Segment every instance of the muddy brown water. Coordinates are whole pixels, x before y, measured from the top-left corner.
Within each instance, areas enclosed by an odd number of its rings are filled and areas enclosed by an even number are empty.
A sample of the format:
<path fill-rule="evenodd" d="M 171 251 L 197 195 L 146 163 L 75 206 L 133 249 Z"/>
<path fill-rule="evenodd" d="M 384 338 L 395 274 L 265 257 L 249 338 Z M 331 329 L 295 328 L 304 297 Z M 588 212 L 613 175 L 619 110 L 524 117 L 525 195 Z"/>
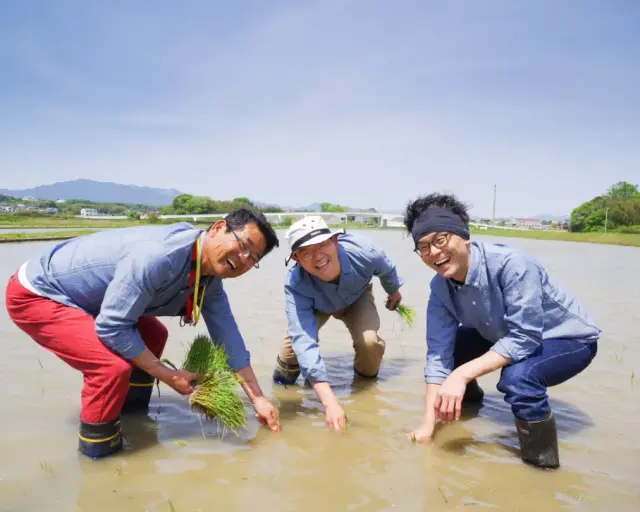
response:
<path fill-rule="evenodd" d="M 383 309 L 384 295 L 377 279 L 375 288 L 387 350 L 378 381 L 367 386 L 353 379 L 351 342 L 344 326 L 332 319 L 321 332 L 321 344 L 333 385 L 353 425 L 347 434 L 337 434 L 325 427 L 322 407 L 313 391 L 298 386 L 285 389 L 271 384 L 270 376 L 285 327 L 283 305 L 284 247 L 267 257 L 260 269 L 225 284 L 237 319 L 251 351 L 254 367 L 265 392 L 280 406 L 283 430 L 275 435 L 258 426 L 248 406 L 248 431 L 221 438 L 215 423 L 202 423 L 189 410 L 186 401 L 163 385 L 154 395 L 148 417 L 122 419 L 131 448 L 119 455 L 100 461 L 87 460 L 76 452 L 81 377 L 18 330 L 6 315 L 3 292 L 0 316 L 0 404 L 0 511 L 314 511 L 459 510 L 492 508 L 510 511 L 547 510 L 640 511 L 640 289 L 637 271 L 640 255 L 638 248 L 514 239 L 500 240 L 526 250 L 542 260 L 557 279 L 578 295 L 595 314 L 604 333 L 595 363 L 574 380 L 549 390 L 558 422 L 562 468 L 554 472 L 538 471 L 521 463 L 512 414 L 495 387 L 497 374 L 480 378 L 487 395 L 481 411 L 441 430 L 432 446 L 411 445 L 404 434 L 419 423 L 423 410 L 425 338 L 424 314 L 432 272 L 411 251 L 411 244 L 400 231 L 366 231 L 396 262 L 407 283 L 402 290 L 406 303 L 419 309 L 420 321 L 413 329 L 404 328 L 395 315 Z M 19 265 L 48 243 L 26 243 L 0 247 L 0 278 L 3 284 Z M 175 319 L 163 319 L 171 332 L 166 356 L 180 362 L 186 342 L 204 327 L 180 327 Z"/>

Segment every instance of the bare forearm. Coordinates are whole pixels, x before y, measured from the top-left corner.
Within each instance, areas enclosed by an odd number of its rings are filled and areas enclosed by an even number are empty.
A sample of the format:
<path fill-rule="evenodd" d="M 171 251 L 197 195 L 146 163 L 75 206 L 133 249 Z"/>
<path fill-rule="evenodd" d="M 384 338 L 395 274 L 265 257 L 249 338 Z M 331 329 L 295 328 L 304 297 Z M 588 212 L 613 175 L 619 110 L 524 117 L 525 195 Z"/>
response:
<path fill-rule="evenodd" d="M 160 361 L 149 349 L 145 347 L 144 351 L 134 358 L 130 360 L 135 366 L 145 371 L 150 375 L 164 382 L 171 374 L 171 370 Z"/>
<path fill-rule="evenodd" d="M 255 374 L 251 366 L 249 365 L 237 371 L 240 378 L 240 384 L 249 399 L 253 402 L 257 399 L 264 398 L 264 396 Z"/>
<path fill-rule="evenodd" d="M 326 407 L 333 404 L 338 403 L 338 401 L 330 386 L 328 382 L 317 382 L 312 385 L 323 405 Z"/>
<path fill-rule="evenodd" d="M 434 409 L 434 405 L 437 397 L 440 386 L 439 384 L 426 384 L 425 397 L 425 411 L 423 419 L 423 426 L 433 428 L 436 422 L 436 418 Z"/>
<path fill-rule="evenodd" d="M 463 376 L 466 381 L 467 382 L 497 370 L 509 364 L 511 360 L 504 357 L 493 350 L 490 350 L 483 355 L 461 366 L 454 371 Z"/>

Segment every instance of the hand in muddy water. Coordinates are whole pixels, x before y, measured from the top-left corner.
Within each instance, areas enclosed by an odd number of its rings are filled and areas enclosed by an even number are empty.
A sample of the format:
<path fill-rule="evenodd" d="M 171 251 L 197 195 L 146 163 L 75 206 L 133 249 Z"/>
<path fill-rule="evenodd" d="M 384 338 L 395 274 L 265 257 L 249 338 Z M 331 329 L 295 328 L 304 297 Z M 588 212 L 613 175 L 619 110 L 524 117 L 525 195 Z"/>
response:
<path fill-rule="evenodd" d="M 337 431 L 346 432 L 347 428 L 347 423 L 348 421 L 345 413 L 342 407 L 337 403 L 331 404 L 326 407 L 326 423 L 332 428 Z"/>
<path fill-rule="evenodd" d="M 433 439 L 433 433 L 434 429 L 433 426 L 428 426 L 422 425 L 422 426 L 406 435 L 410 441 L 418 443 L 426 444 L 430 443 Z"/>
<path fill-rule="evenodd" d="M 168 379 L 165 380 L 165 383 L 181 395 L 188 395 L 193 392 L 192 383 L 198 380 L 199 376 L 198 374 L 193 373 L 183 370 L 177 370 L 171 372 Z"/>
<path fill-rule="evenodd" d="M 440 387 L 434 406 L 435 416 L 445 423 L 451 423 L 455 420 L 459 420 L 461 416 L 462 402 L 466 388 L 467 383 L 463 377 L 453 372 Z"/>
<path fill-rule="evenodd" d="M 278 409 L 265 398 L 263 397 L 259 397 L 254 401 L 253 406 L 258 420 L 263 426 L 267 426 L 272 432 L 280 431 L 281 427 Z"/>

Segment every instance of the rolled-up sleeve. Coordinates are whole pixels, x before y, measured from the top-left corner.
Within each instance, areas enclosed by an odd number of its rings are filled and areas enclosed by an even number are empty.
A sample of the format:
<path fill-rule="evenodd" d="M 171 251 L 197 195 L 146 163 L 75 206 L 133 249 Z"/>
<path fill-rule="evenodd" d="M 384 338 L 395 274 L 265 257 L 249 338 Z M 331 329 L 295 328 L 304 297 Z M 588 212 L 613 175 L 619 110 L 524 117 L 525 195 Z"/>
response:
<path fill-rule="evenodd" d="M 231 368 L 237 371 L 250 365 L 250 356 L 231 310 L 227 295 L 219 278 L 214 278 L 207 287 L 202 313 L 210 336 L 214 342 L 224 346 L 228 356 L 228 361 Z"/>
<path fill-rule="evenodd" d="M 313 308 L 313 300 L 302 295 L 286 284 L 285 289 L 285 308 L 292 348 L 297 358 L 303 377 L 311 382 L 328 382 L 328 376 L 324 362 L 321 356 L 318 344 L 318 328 Z"/>
<path fill-rule="evenodd" d="M 442 384 L 453 370 L 454 364 L 454 353 L 457 330 L 459 323 L 432 290 L 427 307 L 427 351 L 425 371 L 425 383 L 430 384 Z"/>
<path fill-rule="evenodd" d="M 505 320 L 507 333 L 493 345 L 492 350 L 514 362 L 518 362 L 533 353 L 541 345 L 543 326 L 542 285 L 540 275 L 537 268 L 533 262 L 522 255 L 516 254 L 507 260 L 501 273 L 499 280 L 503 295 L 505 306 Z"/>
<path fill-rule="evenodd" d="M 373 266 L 373 275 L 377 276 L 380 280 L 381 285 L 388 295 L 395 293 L 404 283 L 403 279 L 399 276 L 395 265 L 382 249 L 371 248 L 371 259 Z"/>
<path fill-rule="evenodd" d="M 136 326 L 138 321 L 153 298 L 158 288 L 171 277 L 171 262 L 163 253 L 162 247 L 158 244 L 137 244 L 126 257 L 122 258 L 116 265 L 113 278 L 106 289 L 99 313 L 95 320 L 95 328 L 97 336 L 106 346 L 126 359 L 132 360 L 144 351 L 145 345 Z"/>

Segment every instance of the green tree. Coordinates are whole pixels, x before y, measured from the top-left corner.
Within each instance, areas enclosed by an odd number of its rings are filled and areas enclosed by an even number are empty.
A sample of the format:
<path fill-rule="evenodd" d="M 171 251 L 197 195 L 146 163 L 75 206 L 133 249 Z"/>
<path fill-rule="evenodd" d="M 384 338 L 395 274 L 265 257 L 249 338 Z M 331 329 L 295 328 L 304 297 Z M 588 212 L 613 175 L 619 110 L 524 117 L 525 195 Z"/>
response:
<path fill-rule="evenodd" d="M 626 226 L 640 225 L 640 196 L 637 185 L 632 185 L 626 182 L 618 182 L 609 188 L 606 195 L 597 196 L 574 209 L 571 214 L 570 230 L 577 232 L 584 232 L 603 231 L 606 223 L 607 230 L 612 230 Z"/>
<path fill-rule="evenodd" d="M 245 204 L 249 206 L 249 207 L 253 207 L 254 205 L 252 201 L 247 197 L 238 197 L 232 200 L 233 203 L 239 203 L 244 205 Z"/>
<path fill-rule="evenodd" d="M 608 193 L 609 197 L 620 199 L 635 197 L 638 193 L 638 185 L 634 185 L 629 183 L 625 181 L 622 181 L 615 184 L 609 189 Z"/>
<path fill-rule="evenodd" d="M 326 202 L 324 202 L 320 204 L 322 213 L 323 212 L 345 212 L 349 209 L 345 206 L 343 206 Z"/>

